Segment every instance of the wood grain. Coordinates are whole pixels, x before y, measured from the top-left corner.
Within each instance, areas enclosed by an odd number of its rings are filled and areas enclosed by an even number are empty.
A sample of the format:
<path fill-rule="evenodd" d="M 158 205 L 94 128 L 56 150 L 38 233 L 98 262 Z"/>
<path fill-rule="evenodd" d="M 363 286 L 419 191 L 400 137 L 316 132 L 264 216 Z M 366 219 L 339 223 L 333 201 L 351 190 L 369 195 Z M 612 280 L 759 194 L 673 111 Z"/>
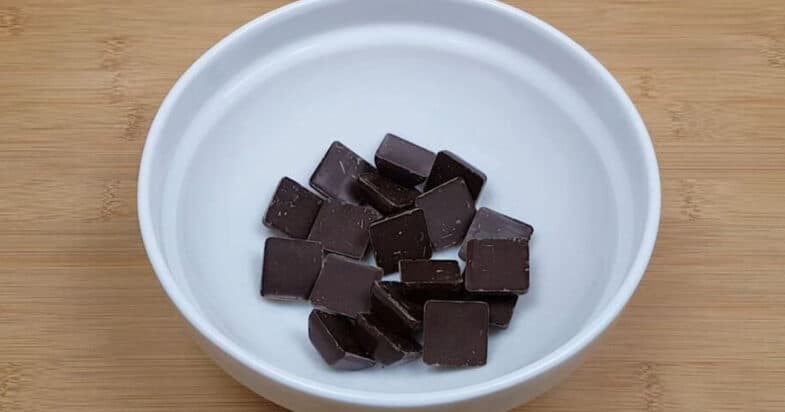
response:
<path fill-rule="evenodd" d="M 254 17 L 286 2 L 270 0 L 105 1 L 97 0 L 0 0 L 0 411 L 80 411 L 175 410 L 273 411 L 281 409 L 241 387 L 211 363 L 197 348 L 156 281 L 141 245 L 135 214 L 135 183 L 140 153 L 151 118 L 167 90 L 196 57 L 225 34 Z M 512 2 L 555 25 L 589 49 L 617 76 L 640 108 L 655 141 L 662 170 L 664 197 L 661 235 L 648 275 L 625 313 L 587 363 L 565 383 L 518 411 L 785 411 L 785 91 L 785 3 L 780 0 L 529 0 Z"/>

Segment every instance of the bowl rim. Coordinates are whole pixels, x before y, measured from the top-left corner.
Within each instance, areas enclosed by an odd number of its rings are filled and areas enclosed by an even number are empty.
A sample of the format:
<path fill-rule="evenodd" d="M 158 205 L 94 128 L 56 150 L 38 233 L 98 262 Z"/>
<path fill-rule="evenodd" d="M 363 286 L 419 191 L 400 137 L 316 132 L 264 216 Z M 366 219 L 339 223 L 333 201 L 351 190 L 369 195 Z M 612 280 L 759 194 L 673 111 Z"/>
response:
<path fill-rule="evenodd" d="M 572 338 L 540 359 L 524 367 L 481 383 L 426 393 L 381 393 L 343 388 L 300 377 L 253 358 L 200 315 L 174 281 L 155 234 L 149 194 L 154 153 L 162 138 L 163 125 L 182 93 L 200 71 L 213 64 L 217 55 L 237 39 L 251 32 L 273 24 L 289 15 L 308 12 L 321 4 L 337 0 L 299 0 L 264 14 L 243 25 L 225 37 L 199 57 L 180 77 L 164 99 L 153 121 L 144 146 L 138 178 L 137 206 L 140 229 L 147 254 L 155 272 L 167 295 L 190 325 L 225 355 L 267 379 L 308 395 L 337 402 L 372 407 L 423 407 L 456 403 L 493 394 L 511 388 L 545 374 L 578 355 L 602 334 L 620 314 L 642 280 L 653 252 L 658 233 L 661 214 L 661 185 L 659 169 L 653 143 L 645 125 L 633 102 L 618 82 L 602 64 L 586 50 L 566 35 L 547 23 L 522 10 L 495 0 L 441 0 L 470 4 L 506 14 L 563 44 L 567 52 L 584 61 L 598 74 L 624 108 L 622 114 L 632 121 L 636 132 L 634 136 L 641 145 L 647 183 L 650 189 L 642 240 L 630 270 L 618 290 L 604 308 Z"/>

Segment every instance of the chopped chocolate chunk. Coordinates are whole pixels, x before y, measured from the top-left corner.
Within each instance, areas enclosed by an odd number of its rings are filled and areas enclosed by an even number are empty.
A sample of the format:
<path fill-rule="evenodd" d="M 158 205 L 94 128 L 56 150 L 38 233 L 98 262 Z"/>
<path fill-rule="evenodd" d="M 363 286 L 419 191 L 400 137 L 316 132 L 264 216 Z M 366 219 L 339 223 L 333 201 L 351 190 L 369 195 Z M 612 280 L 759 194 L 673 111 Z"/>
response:
<path fill-rule="evenodd" d="M 362 194 L 357 182 L 358 176 L 362 173 L 376 170 L 373 166 L 340 142 L 334 141 L 331 145 L 324 157 L 319 164 L 310 179 L 310 185 L 318 192 L 327 197 L 353 203 L 362 203 Z"/>
<path fill-rule="evenodd" d="M 416 260 L 403 260 L 399 262 L 401 276 L 401 280 L 405 286 L 405 291 L 408 298 L 423 303 L 429 299 L 458 299 L 463 289 L 463 276 L 457 261 L 451 260 L 437 260 L 420 259 Z"/>
<path fill-rule="evenodd" d="M 487 303 L 475 301 L 450 301 L 432 300 L 425 303 L 424 316 L 424 330 L 423 359 L 426 364 L 439 366 L 456 367 L 480 366 L 485 364 L 487 359 L 487 348 L 489 321 L 489 308 Z"/>
<path fill-rule="evenodd" d="M 489 306 L 489 325 L 500 328 L 507 328 L 509 325 L 513 316 L 515 306 L 518 299 L 518 295 L 490 295 L 471 293 L 467 293 L 463 296 L 465 300 L 482 301 L 486 302 Z"/>
<path fill-rule="evenodd" d="M 379 268 L 368 265 L 361 262 L 336 255 L 329 254 L 325 258 L 321 271 L 313 287 L 310 297 L 311 302 L 316 308 L 330 312 L 343 314 L 355 318 L 360 312 L 369 312 L 371 305 L 371 285 L 382 277 L 382 272 Z"/>
<path fill-rule="evenodd" d="M 408 284 L 461 284 L 463 281 L 458 262 L 453 260 L 441 260 L 418 259 L 414 260 L 400 260 L 401 281 Z"/>
<path fill-rule="evenodd" d="M 288 177 L 284 177 L 279 183 L 263 221 L 264 225 L 278 230 L 289 236 L 299 239 L 306 239 L 322 203 L 322 199 L 318 196 Z"/>
<path fill-rule="evenodd" d="M 414 284 L 408 283 L 404 285 L 405 295 L 410 302 L 422 305 L 429 300 L 462 300 L 465 292 L 463 286 L 463 282 L 457 285 L 445 284 Z"/>
<path fill-rule="evenodd" d="M 424 212 L 420 209 L 413 209 L 376 222 L 370 226 L 370 233 L 371 243 L 374 249 L 376 264 L 382 268 L 386 274 L 396 272 L 398 268 L 398 261 L 405 259 L 412 259 L 429 258 L 432 252 L 431 241 L 429 237 Z"/>
<path fill-rule="evenodd" d="M 263 261 L 261 295 L 268 298 L 285 300 L 308 299 L 322 266 L 322 247 L 320 243 L 306 240 L 275 238 L 268 238 L 265 243 L 265 247 Z"/>
<path fill-rule="evenodd" d="M 529 242 L 534 230 L 532 226 L 528 224 L 503 214 L 491 209 L 483 207 L 478 210 L 467 232 L 466 236 L 459 252 L 459 256 L 464 260 L 466 259 L 466 245 L 469 240 L 476 239 L 509 239 Z"/>
<path fill-rule="evenodd" d="M 432 244 L 434 249 L 439 249 L 459 244 L 463 239 L 475 213 L 475 206 L 474 201 L 463 179 L 455 178 L 438 186 L 419 196 L 415 202 L 416 206 L 424 211 Z"/>
<path fill-rule="evenodd" d="M 399 282 L 381 281 L 376 281 L 371 288 L 371 311 L 381 319 L 392 329 L 404 333 L 419 330 L 422 326 L 422 319 L 423 309 L 422 304 L 409 299 L 406 295 L 403 284 Z"/>
<path fill-rule="evenodd" d="M 328 365 L 336 369 L 357 370 L 372 367 L 375 363 L 370 352 L 361 346 L 357 339 L 360 332 L 354 320 L 346 316 L 328 313 L 315 309 L 309 314 L 308 332 L 310 341 Z"/>
<path fill-rule="evenodd" d="M 381 319 L 373 313 L 367 313 L 358 315 L 357 322 L 361 333 L 360 341 L 363 347 L 368 348 L 373 355 L 374 359 L 384 365 L 389 365 L 399 362 L 407 362 L 415 359 L 420 356 L 422 349 L 421 345 L 417 341 L 407 334 L 403 334 L 391 328 Z"/>
<path fill-rule="evenodd" d="M 475 239 L 467 242 L 467 265 L 465 271 L 465 287 L 467 291 L 474 292 L 524 294 L 529 288 L 529 252 L 528 243 L 506 239 Z"/>
<path fill-rule="evenodd" d="M 385 214 L 392 214 L 413 207 L 415 199 L 420 195 L 419 191 L 399 185 L 391 180 L 374 172 L 369 172 L 359 175 L 359 184 L 365 194 L 365 198 L 370 205 Z"/>
<path fill-rule="evenodd" d="M 456 177 L 463 178 L 474 200 L 478 198 L 486 179 L 486 175 L 482 172 L 467 162 L 456 155 L 448 151 L 441 151 L 437 155 L 425 185 L 426 191 L 438 186 Z"/>
<path fill-rule="evenodd" d="M 381 174 L 404 186 L 413 187 L 425 181 L 430 172 L 436 156 L 433 152 L 392 134 L 386 134 L 375 155 L 375 163 Z"/>
<path fill-rule="evenodd" d="M 383 216 L 374 209 L 367 206 L 360 206 L 335 200 L 328 200 L 321 207 L 314 222 L 308 239 L 321 242 L 325 251 L 339 254 L 358 259 L 364 258 L 368 246 L 369 238 L 369 228 L 372 223 Z"/>

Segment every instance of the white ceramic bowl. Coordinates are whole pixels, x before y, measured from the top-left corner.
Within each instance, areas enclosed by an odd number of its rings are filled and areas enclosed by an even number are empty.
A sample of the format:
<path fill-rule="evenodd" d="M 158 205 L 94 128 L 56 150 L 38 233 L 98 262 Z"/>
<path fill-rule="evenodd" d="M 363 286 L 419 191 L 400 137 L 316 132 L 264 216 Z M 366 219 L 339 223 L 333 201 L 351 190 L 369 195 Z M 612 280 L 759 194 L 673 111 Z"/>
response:
<path fill-rule="evenodd" d="M 336 409 L 505 410 L 533 398 L 569 374 L 586 350 L 618 316 L 643 276 L 655 242 L 660 212 L 660 184 L 654 149 L 638 112 L 617 82 L 592 56 L 557 30 L 515 8 L 485 0 L 306 0 L 281 8 L 240 28 L 206 53 L 178 81 L 159 110 L 146 142 L 139 179 L 138 210 L 145 246 L 162 285 L 210 355 L 235 378 L 264 397 L 294 410 Z M 434 150 L 451 149 L 485 171 L 489 178 L 479 202 L 534 224 L 531 291 L 519 301 L 511 328 L 491 334 L 487 366 L 461 370 L 437 370 L 420 362 L 348 373 L 328 369 L 307 341 L 308 304 L 266 302 L 259 296 L 261 251 L 268 232 L 260 223 L 277 181 L 285 174 L 305 183 L 331 141 L 339 139 L 369 160 L 385 132 L 393 132 Z M 439 256 L 455 256 L 454 249 Z"/>

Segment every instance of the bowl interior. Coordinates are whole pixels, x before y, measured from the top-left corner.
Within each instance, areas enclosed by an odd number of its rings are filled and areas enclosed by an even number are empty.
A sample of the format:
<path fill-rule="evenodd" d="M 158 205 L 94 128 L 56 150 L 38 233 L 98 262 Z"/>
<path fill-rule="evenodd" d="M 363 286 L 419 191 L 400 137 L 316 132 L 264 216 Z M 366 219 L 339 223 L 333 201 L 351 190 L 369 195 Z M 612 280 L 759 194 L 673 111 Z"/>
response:
<path fill-rule="evenodd" d="M 628 103 L 598 66 L 553 31 L 520 14 L 474 2 L 441 0 L 432 2 L 363 0 L 312 3 L 295 11 L 278 13 L 240 30 L 198 62 L 175 89 L 159 115 L 157 131 L 150 136 L 149 218 L 166 264 L 158 273 L 172 278 L 195 312 L 254 362 L 307 382 L 371 393 L 425 393 L 482 383 L 533 364 L 574 338 L 606 307 L 628 275 L 643 239 L 652 191 L 647 149 Z M 306 338 L 309 303 L 276 303 L 259 297 L 261 256 L 264 239 L 273 234 L 260 224 L 278 179 L 287 175 L 304 184 L 332 140 L 340 140 L 368 160 L 386 132 L 394 132 L 435 151 L 449 148 L 486 172 L 489 180 L 477 205 L 490 207 L 531 223 L 536 228 L 531 250 L 531 290 L 520 300 L 510 329 L 491 334 L 487 367 L 442 371 L 419 363 L 342 374 L 325 366 Z M 457 258 L 455 248 L 437 254 L 438 258 Z"/>

